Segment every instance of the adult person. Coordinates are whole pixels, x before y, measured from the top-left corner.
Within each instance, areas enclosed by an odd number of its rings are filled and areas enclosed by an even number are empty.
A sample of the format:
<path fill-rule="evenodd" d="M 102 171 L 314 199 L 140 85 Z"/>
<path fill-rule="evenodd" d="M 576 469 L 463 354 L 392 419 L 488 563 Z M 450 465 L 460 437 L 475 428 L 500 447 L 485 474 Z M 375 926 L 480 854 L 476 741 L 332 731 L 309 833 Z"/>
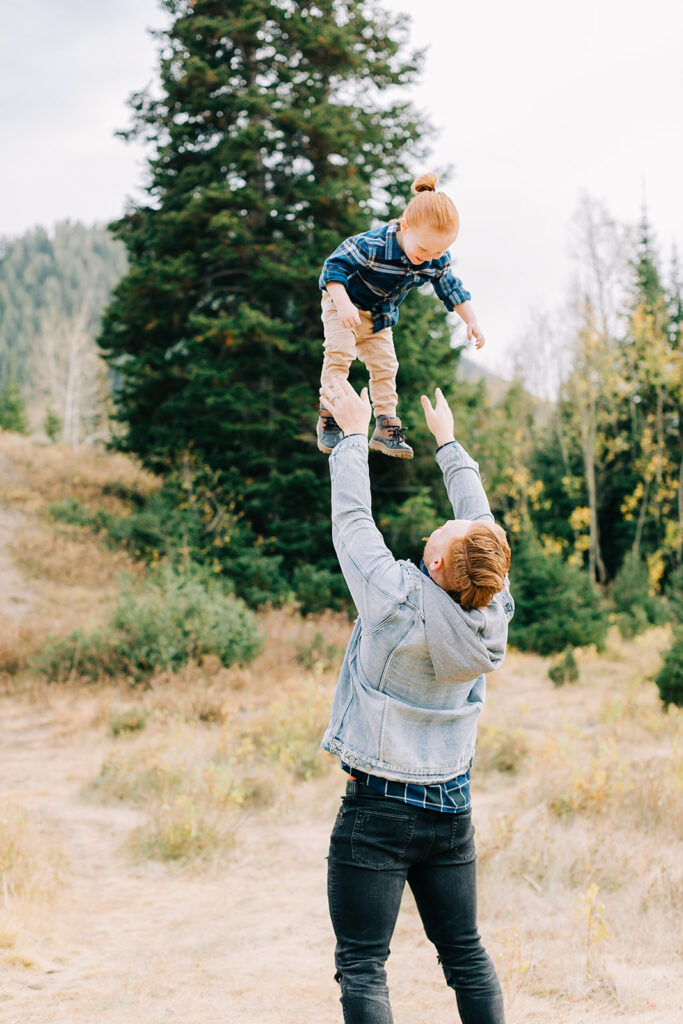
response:
<path fill-rule="evenodd" d="M 434 408 L 426 395 L 421 400 L 428 427 L 437 440 L 437 458 L 455 516 L 427 537 L 421 567 L 393 558 L 372 518 L 367 434 L 371 411 L 365 387 L 359 396 L 341 377 L 321 395 L 345 435 L 330 456 L 333 539 L 339 562 L 359 614 L 346 650 L 322 747 L 339 757 L 350 778 L 331 836 L 328 864 L 329 909 L 336 938 L 335 960 L 345 1024 L 393 1024 L 386 979 L 385 964 L 406 880 L 413 892 L 427 936 L 435 944 L 448 986 L 453 987 L 462 1024 L 503 1024 L 503 1000 L 496 972 L 477 932 L 474 830 L 471 821 L 469 773 L 475 745 L 476 726 L 485 696 L 485 674 L 502 664 L 513 605 L 506 580 L 511 556 L 504 531 L 494 523 L 476 464 L 455 440 L 453 415 L 439 388 Z"/>

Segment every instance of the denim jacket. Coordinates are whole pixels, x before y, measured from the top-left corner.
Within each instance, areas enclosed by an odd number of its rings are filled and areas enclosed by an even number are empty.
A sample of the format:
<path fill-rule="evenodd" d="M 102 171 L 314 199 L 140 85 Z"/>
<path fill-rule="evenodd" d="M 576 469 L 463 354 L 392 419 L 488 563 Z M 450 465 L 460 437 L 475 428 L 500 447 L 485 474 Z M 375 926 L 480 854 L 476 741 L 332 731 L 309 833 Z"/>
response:
<path fill-rule="evenodd" d="M 334 695 L 330 722 L 320 745 L 349 765 L 379 777 L 426 784 L 448 780 L 467 770 L 474 756 L 477 723 L 485 697 L 485 673 L 500 667 L 505 653 L 508 623 L 515 609 L 507 583 L 486 608 L 466 611 L 412 562 L 394 559 L 372 517 L 367 438 L 355 433 L 341 440 L 330 457 L 333 542 L 344 576 L 359 614 L 350 637 Z M 440 448 L 436 455 L 456 519 L 493 521 L 477 465 L 456 441 Z"/>

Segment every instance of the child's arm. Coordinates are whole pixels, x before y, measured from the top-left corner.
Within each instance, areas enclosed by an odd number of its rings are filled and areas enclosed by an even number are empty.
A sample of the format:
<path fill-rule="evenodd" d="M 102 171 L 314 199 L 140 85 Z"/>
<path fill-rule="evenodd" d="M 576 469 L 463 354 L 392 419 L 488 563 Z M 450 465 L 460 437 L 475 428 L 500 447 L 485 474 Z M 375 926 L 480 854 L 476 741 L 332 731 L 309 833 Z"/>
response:
<path fill-rule="evenodd" d="M 349 297 L 345 287 L 341 282 L 333 281 L 329 281 L 326 287 L 335 304 L 342 326 L 346 328 L 351 328 L 355 326 L 360 326 L 361 320 L 357 309 Z"/>
<path fill-rule="evenodd" d="M 433 286 L 436 294 L 449 311 L 456 311 L 467 326 L 467 340 L 475 339 L 476 348 L 480 349 L 485 343 L 484 335 L 478 323 L 476 314 L 471 302 L 471 296 L 460 279 L 455 276 L 450 268 L 450 261 L 446 262 L 440 275 L 434 278 Z"/>
<path fill-rule="evenodd" d="M 357 309 L 348 295 L 348 283 L 350 278 L 362 268 L 370 266 L 370 259 L 363 235 L 349 237 L 325 260 L 319 280 L 319 288 L 327 290 L 334 302 L 343 327 L 348 328 L 360 325 L 360 317 Z"/>
<path fill-rule="evenodd" d="M 469 342 L 474 336 L 476 349 L 482 348 L 485 342 L 485 337 L 478 323 L 476 314 L 470 300 L 466 301 L 454 307 L 454 312 L 455 310 L 467 326 L 467 338 Z"/>

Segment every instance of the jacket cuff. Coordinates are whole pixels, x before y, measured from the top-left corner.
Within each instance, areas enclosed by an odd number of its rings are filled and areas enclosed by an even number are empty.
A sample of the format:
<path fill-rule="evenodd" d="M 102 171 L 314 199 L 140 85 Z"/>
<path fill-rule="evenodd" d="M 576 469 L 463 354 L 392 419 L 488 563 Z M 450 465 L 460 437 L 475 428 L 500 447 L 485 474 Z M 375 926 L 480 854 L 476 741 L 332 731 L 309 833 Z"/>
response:
<path fill-rule="evenodd" d="M 459 442 L 454 441 L 446 444 L 437 449 L 436 456 L 436 460 L 442 471 L 452 465 L 455 469 L 464 467 L 473 468 L 478 472 L 478 465 L 465 450 Z"/>
<path fill-rule="evenodd" d="M 351 453 L 354 451 L 362 453 L 367 463 L 368 452 L 369 448 L 367 435 L 358 433 L 345 435 L 342 439 L 335 447 L 329 457 L 328 461 L 331 478 L 334 479 L 340 465 L 347 457 L 352 457 Z"/>

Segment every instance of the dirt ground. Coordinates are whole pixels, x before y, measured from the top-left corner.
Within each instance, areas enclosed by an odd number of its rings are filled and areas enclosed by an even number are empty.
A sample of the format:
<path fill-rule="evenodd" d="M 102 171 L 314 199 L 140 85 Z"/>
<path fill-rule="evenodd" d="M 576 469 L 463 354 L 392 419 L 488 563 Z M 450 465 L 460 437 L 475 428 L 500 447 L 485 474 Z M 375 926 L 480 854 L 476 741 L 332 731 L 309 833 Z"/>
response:
<path fill-rule="evenodd" d="M 333 961 L 334 942 L 326 905 L 326 856 L 329 833 L 344 785 L 342 773 L 334 769 L 319 779 L 285 787 L 272 806 L 243 813 L 234 848 L 226 862 L 192 868 L 131 858 L 127 840 L 141 813 L 124 805 L 101 805 L 87 791 L 114 741 L 95 712 L 97 698 L 87 690 L 52 689 L 0 696 L 0 805 L 21 807 L 38 825 L 44 844 L 62 851 L 62 876 L 55 897 L 18 900 L 0 892 L 0 1024 L 153 1024 L 175 1020 L 184 1024 L 341 1024 Z M 510 1023 L 601 1024 L 623 1019 L 634 1024 L 674 1024 L 681 1019 L 680 975 L 649 965 L 643 991 L 630 1009 L 608 994 L 591 1002 L 539 986 L 520 989 L 508 1009 Z M 406 892 L 387 967 L 396 1024 L 426 1024 L 457 1019 L 453 995 L 445 986 L 432 948 L 424 936 L 410 892 Z M 19 523 L 16 513 L 0 509 L 0 621 L 27 614 L 35 600 L 34 588 L 12 562 L 10 540 Z M 520 882 L 508 904 L 483 895 L 480 929 L 488 947 L 508 918 L 558 912 L 532 878 Z M 556 697 L 546 685 L 543 705 L 515 659 L 491 681 L 493 700 L 515 687 L 514 708 L 527 710 L 530 730 L 542 729 Z M 509 805 L 512 783 L 475 791 L 475 822 L 484 834 Z M 578 687 L 567 700 L 579 709 L 585 696 Z M 559 943 L 547 955 L 558 958 Z"/>

